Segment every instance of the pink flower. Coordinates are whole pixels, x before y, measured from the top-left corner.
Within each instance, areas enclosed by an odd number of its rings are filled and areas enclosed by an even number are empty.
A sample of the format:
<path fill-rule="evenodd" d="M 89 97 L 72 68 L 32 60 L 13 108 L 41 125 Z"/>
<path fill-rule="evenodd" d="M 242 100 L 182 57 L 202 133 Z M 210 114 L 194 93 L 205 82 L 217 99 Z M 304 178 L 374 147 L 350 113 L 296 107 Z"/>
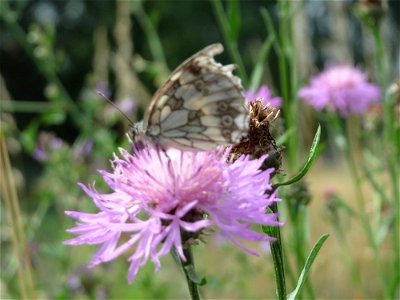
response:
<path fill-rule="evenodd" d="M 97 214 L 67 211 L 67 215 L 77 220 L 77 226 L 67 231 L 78 236 L 64 243 L 69 245 L 96 244 L 102 245 L 90 263 L 91 267 L 101 263 L 111 261 L 128 250 L 132 253 L 128 259 L 130 266 L 128 274 L 129 283 L 133 282 L 139 269 L 151 259 L 156 267 L 157 272 L 160 268 L 160 257 L 170 252 L 174 246 L 181 258 L 185 260 L 182 248 L 185 241 L 180 238 L 182 230 L 196 238 L 206 228 L 219 229 L 220 233 L 237 246 L 251 254 L 257 254 L 246 247 L 238 240 L 263 241 L 272 239 L 251 229 L 251 224 L 260 224 L 270 226 L 280 226 L 276 214 L 266 214 L 265 208 L 278 200 L 275 193 L 265 194 L 265 191 L 271 190 L 270 178 L 273 168 L 262 172 L 259 169 L 266 156 L 250 161 L 248 156 L 242 156 L 234 162 L 226 163 L 229 151 L 220 150 L 204 152 L 193 152 L 170 149 L 165 152 L 147 146 L 140 150 L 133 147 L 133 155 L 120 148 L 120 157 L 115 157 L 113 164 L 113 172 L 99 171 L 105 181 L 112 190 L 111 194 L 102 194 L 92 186 L 86 187 L 80 183 L 81 188 L 92 198 L 99 211 Z"/>
<path fill-rule="evenodd" d="M 297 95 L 308 104 L 320 111 L 324 109 L 337 113 L 343 117 L 346 117 L 351 114 L 364 114 L 367 110 L 369 105 L 380 101 L 380 91 L 378 86 L 368 83 L 366 75 L 359 70 L 351 66 L 343 65 L 329 67 L 327 70 L 317 75 L 312 78 L 309 86 L 302 88 Z"/>
<path fill-rule="evenodd" d="M 250 90 L 248 90 L 245 94 L 245 95 L 249 102 L 253 102 L 257 99 L 261 99 L 263 104 L 264 106 L 265 104 L 270 103 L 273 107 L 278 108 L 280 108 L 282 104 L 282 101 L 280 97 L 272 97 L 272 93 L 268 88 L 268 87 L 264 85 L 262 86 L 261 86 L 259 90 L 254 93 L 254 91 Z"/>

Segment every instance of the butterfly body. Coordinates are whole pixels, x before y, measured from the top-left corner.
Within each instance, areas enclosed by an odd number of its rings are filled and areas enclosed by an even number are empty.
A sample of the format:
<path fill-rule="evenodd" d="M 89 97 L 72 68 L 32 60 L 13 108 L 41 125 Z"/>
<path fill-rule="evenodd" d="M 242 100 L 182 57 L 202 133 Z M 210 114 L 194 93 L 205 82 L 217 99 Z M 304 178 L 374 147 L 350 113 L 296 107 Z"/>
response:
<path fill-rule="evenodd" d="M 224 66 L 215 62 L 214 55 L 221 53 L 223 49 L 222 44 L 213 44 L 200 51 L 181 64 L 171 75 L 165 84 L 155 94 L 145 116 L 143 125 L 146 136 L 164 148 L 174 147 L 180 149 L 197 151 L 214 149 L 217 145 L 226 145 L 238 143 L 242 137 L 247 133 L 249 125 L 248 114 L 246 107 L 246 100 L 240 79 L 232 74 L 235 65 L 228 65 Z"/>

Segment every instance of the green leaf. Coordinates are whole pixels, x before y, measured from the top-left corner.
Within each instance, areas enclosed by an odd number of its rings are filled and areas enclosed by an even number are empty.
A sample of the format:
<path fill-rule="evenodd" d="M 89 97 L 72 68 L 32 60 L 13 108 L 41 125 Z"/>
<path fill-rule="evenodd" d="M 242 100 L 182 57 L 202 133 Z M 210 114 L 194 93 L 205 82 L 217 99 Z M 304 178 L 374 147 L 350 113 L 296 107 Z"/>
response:
<path fill-rule="evenodd" d="M 62 124 L 65 120 L 66 117 L 64 113 L 62 112 L 49 112 L 51 113 L 46 113 L 41 116 L 40 118 L 41 122 L 47 125 L 55 125 Z"/>
<path fill-rule="evenodd" d="M 36 146 L 37 140 L 37 133 L 39 125 L 38 119 L 34 119 L 28 126 L 27 128 L 23 130 L 20 136 L 20 141 L 23 147 L 28 153 L 32 153 L 34 150 Z"/>
<path fill-rule="evenodd" d="M 188 275 L 190 280 L 194 283 L 200 286 L 205 285 L 207 281 L 205 280 L 207 279 L 203 278 L 200 279 L 195 270 L 193 265 L 188 265 L 183 268 L 186 270 L 186 274 Z"/>
<path fill-rule="evenodd" d="M 359 217 L 357 212 L 348 204 L 348 201 L 347 201 L 342 198 L 337 194 L 334 194 L 332 199 L 335 206 L 335 209 L 339 209 L 346 213 L 346 218 L 350 219 L 350 217 Z"/>
<path fill-rule="evenodd" d="M 362 165 L 362 170 L 366 179 L 367 179 L 370 184 L 378 194 L 384 202 L 385 204 L 390 203 L 390 201 L 386 195 L 385 193 L 385 189 L 378 183 L 374 177 L 374 173 L 369 170 L 365 165 Z"/>
<path fill-rule="evenodd" d="M 156 29 L 157 24 L 152 22 L 156 22 L 154 14 L 151 19 L 143 7 L 143 1 L 131 1 L 131 10 L 135 18 L 144 31 L 147 38 L 151 54 L 154 60 L 161 63 L 166 69 L 168 69 L 161 41 Z"/>
<path fill-rule="evenodd" d="M 264 226 L 263 224 L 262 229 L 262 231 L 269 236 L 272 237 L 278 238 L 279 234 L 279 227 L 275 226 Z M 267 213 L 270 214 L 274 213 L 274 211 L 269 207 L 267 207 Z"/>
<path fill-rule="evenodd" d="M 240 14 L 239 1 L 235 0 L 232 0 L 228 2 L 227 12 L 229 24 L 229 35 L 231 40 L 237 40 L 239 33 L 241 23 Z"/>
<path fill-rule="evenodd" d="M 304 267 L 298 280 L 297 285 L 294 291 L 288 295 L 287 299 L 290 300 L 294 300 L 305 282 L 310 269 L 316 257 L 322 246 L 326 240 L 329 236 L 329 234 L 326 234 L 320 237 L 320 238 L 314 246 L 309 255 L 305 263 Z"/>
<path fill-rule="evenodd" d="M 321 129 L 320 125 L 319 125 L 312 144 L 309 154 L 308 158 L 302 169 L 298 172 L 299 173 L 287 181 L 273 185 L 273 189 L 276 189 L 281 186 L 288 185 L 292 184 L 298 181 L 305 176 L 305 175 L 311 167 L 318 154 L 320 153 L 318 150 L 319 140 L 320 142 Z"/>
<path fill-rule="evenodd" d="M 264 69 L 265 61 L 270 51 L 272 44 L 274 40 L 274 36 L 270 35 L 264 42 L 261 48 L 256 61 L 250 80 L 250 89 L 254 91 L 255 91 L 259 88 Z"/>
<path fill-rule="evenodd" d="M 225 13 L 223 4 L 222 4 L 221 0 L 209 0 L 209 2 L 217 19 L 219 26 L 221 30 L 227 47 L 227 51 L 233 63 L 237 65 L 237 72 L 242 81 L 243 85 L 247 87 L 248 77 L 241 57 L 238 48 L 238 43 L 236 38 L 232 40 L 232 32 L 234 32 L 231 27 L 232 26 L 231 21 Z M 240 25 L 237 19 L 234 26 Z M 232 8 L 233 12 L 235 10 Z M 238 18 L 237 16 L 233 18 Z M 231 5 L 235 5 L 234 3 Z"/>
<path fill-rule="evenodd" d="M 272 36 L 273 40 L 273 44 L 274 48 L 278 55 L 281 55 L 281 50 L 277 37 L 278 36 L 274 27 L 271 15 L 270 14 L 266 8 L 261 8 L 260 12 L 266 28 L 269 36 Z"/>

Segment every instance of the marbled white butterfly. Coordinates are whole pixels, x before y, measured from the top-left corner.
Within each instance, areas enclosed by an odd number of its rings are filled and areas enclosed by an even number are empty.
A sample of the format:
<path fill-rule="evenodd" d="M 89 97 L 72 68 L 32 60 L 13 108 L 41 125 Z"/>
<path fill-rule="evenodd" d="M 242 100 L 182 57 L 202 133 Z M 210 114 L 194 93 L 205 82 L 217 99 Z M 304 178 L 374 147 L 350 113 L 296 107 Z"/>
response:
<path fill-rule="evenodd" d="M 141 130 L 137 129 L 136 134 L 141 131 L 155 143 L 165 149 L 172 147 L 184 150 L 192 150 L 197 151 L 214 149 L 217 145 L 226 145 L 238 143 L 242 136 L 246 135 L 249 127 L 249 120 L 243 88 L 240 79 L 232 74 L 235 65 L 225 65 L 215 62 L 214 56 L 223 52 L 223 46 L 219 44 L 212 44 L 195 54 L 180 65 L 170 76 L 167 81 L 155 94 L 145 114 Z"/>

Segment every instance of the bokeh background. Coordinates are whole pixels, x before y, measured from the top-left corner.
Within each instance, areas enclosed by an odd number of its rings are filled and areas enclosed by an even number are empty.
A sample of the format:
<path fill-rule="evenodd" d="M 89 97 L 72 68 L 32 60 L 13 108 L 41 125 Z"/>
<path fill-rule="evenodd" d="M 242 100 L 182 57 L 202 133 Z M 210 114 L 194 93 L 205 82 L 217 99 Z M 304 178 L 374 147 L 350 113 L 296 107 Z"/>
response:
<path fill-rule="evenodd" d="M 90 201 L 78 187 L 77 182 L 90 183 L 96 180 L 97 189 L 107 191 L 95 170 L 110 168 L 109 161 L 119 146 L 126 147 L 125 133 L 130 129 L 129 122 L 96 92 L 101 90 L 134 122 L 140 120 L 153 94 L 177 65 L 200 49 L 212 43 L 225 42 L 212 1 L 87 1 L 77 0 L 55 1 L 0 1 L 0 64 L 1 138 L 5 140 L 11 160 L 13 178 L 18 194 L 20 208 L 19 213 L 32 266 L 32 281 L 37 297 L 45 299 L 183 299 L 188 297 L 184 278 L 170 257 L 165 257 L 161 271 L 154 274 L 152 264 L 141 270 L 134 284 L 128 286 L 126 276 L 128 266 L 123 258 L 89 270 L 85 267 L 96 247 L 67 247 L 61 242 L 71 237 L 64 232 L 74 224 L 64 214 L 65 210 L 95 211 Z M 308 203 L 307 230 L 308 250 L 323 233 L 331 234 L 312 268 L 311 279 L 318 299 L 382 298 L 374 264 L 374 257 L 358 224 L 344 213 L 341 220 L 333 219 L 328 207 L 327 195 L 332 191 L 338 192 L 350 207 L 354 207 L 354 192 L 346 165 L 323 126 L 322 140 L 326 149 L 305 179 L 313 199 Z M 361 67 L 374 82 L 373 41 L 355 12 L 360 5 L 384 5 L 386 9 L 378 10 L 391 81 L 399 76 L 399 51 L 400 1 L 293 1 L 293 37 L 299 81 L 306 84 L 310 75 L 333 63 L 347 63 Z M 209 236 L 206 244 L 194 248 L 198 274 L 207 277 L 208 284 L 201 289 L 205 298 L 234 299 L 275 298 L 273 267 L 268 247 L 255 245 L 261 252 L 260 257 L 251 257 L 232 246 L 216 240 Z M 236 6 L 221 2 L 228 15 L 241 15 L 232 32 L 236 40 L 246 74 L 252 73 L 261 46 L 270 34 L 260 12 L 262 8 L 270 14 L 273 25 L 278 32 L 283 17 L 277 1 L 238 1 Z M 7 217 L 7 209 L 1 201 L 1 299 L 16 299 L 20 297 L 18 265 L 12 242 L 12 223 Z M 311 109 L 300 104 L 298 112 L 299 152 L 305 160 L 318 121 Z M 275 95 L 281 95 L 277 51 L 271 48 L 263 66 L 261 82 L 269 87 Z M 362 276 L 362 288 L 354 284 L 354 276 L 349 269 L 347 259 L 349 255 L 353 256 Z M 384 268 L 393 269 L 389 245 L 384 242 L 380 250 Z M 344 247 L 332 224 L 340 221 L 346 229 L 348 245 Z M 285 238 L 289 264 L 295 264 L 291 255 L 291 232 L 284 226 L 282 231 Z M 227 50 L 216 59 L 225 64 L 233 61 Z M 293 280 L 288 279 L 288 290 L 294 287 Z M 249 88 L 249 81 L 242 77 L 245 88 Z M 282 134 L 278 125 L 276 135 Z"/>

